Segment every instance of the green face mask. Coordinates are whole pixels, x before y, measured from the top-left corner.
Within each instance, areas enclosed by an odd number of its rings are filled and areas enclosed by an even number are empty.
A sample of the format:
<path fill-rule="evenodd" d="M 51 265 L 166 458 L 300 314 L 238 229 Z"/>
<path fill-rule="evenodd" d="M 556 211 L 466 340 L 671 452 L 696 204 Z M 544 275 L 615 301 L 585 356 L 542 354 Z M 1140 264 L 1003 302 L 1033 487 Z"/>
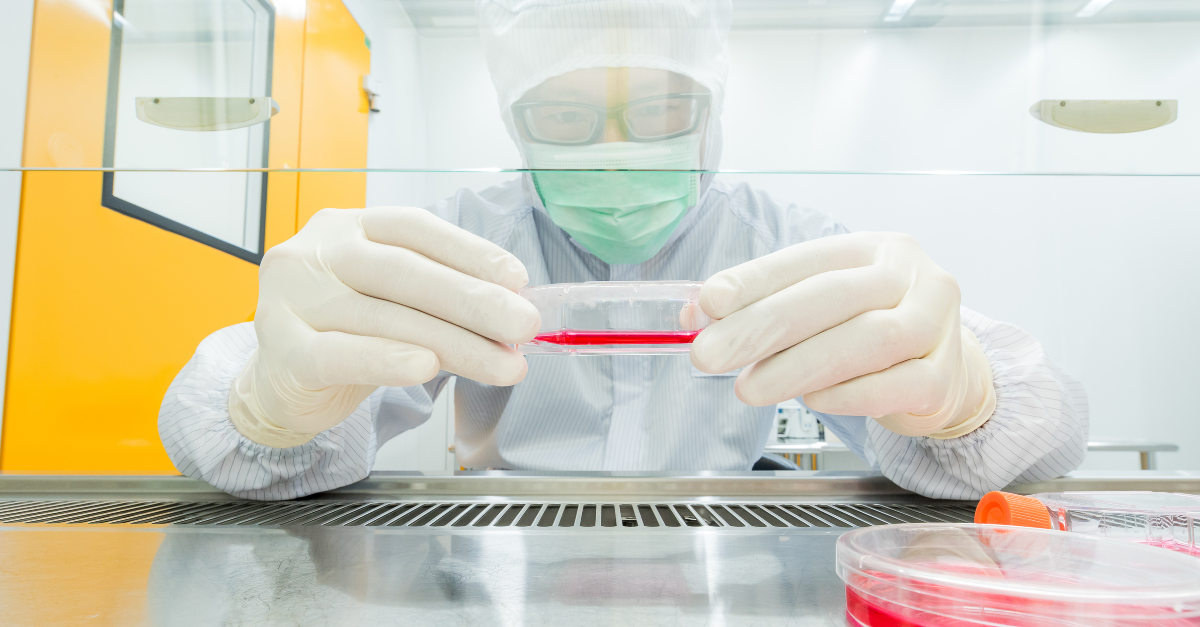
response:
<path fill-rule="evenodd" d="M 662 170 L 696 170 L 699 165 L 699 134 L 658 142 L 636 143 L 604 143 L 569 147 L 540 144 L 526 144 L 526 151 L 531 167 L 536 169 L 597 170 L 602 171 L 565 171 L 532 173 L 534 184 L 551 219 L 591 252 L 608 264 L 638 264 L 650 259 L 661 249 L 682 220 L 688 209 L 697 202 L 700 174 L 692 172 L 635 171 L 639 169 Z M 632 171 L 604 171 L 602 170 L 636 169 Z"/>

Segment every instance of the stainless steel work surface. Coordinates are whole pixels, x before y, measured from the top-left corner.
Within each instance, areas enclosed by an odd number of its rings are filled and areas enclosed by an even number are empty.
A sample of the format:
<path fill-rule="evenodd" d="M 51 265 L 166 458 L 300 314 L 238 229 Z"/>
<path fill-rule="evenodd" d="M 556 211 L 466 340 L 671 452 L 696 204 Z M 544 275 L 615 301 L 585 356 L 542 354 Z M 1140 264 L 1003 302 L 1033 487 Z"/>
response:
<path fill-rule="evenodd" d="M 709 625 L 844 625 L 844 590 L 834 572 L 834 542 L 845 529 L 680 529 L 544 530 L 426 528 L 422 529 L 298 527 L 294 528 L 0 526 L 0 605 L 4 624 L 241 625 L 359 625 L 363 624 L 478 625 L 704 624 Z"/>
<path fill-rule="evenodd" d="M 233 498 L 197 480 L 181 477 L 0 475 L 0 623 L 22 625 L 312 625 L 367 624 L 574 625 L 579 624 L 844 625 L 844 589 L 833 571 L 835 538 L 854 527 L 909 522 L 970 521 L 975 503 L 934 501 L 903 490 L 878 474 L 839 472 L 564 473 L 472 472 L 451 474 L 377 473 L 355 484 L 295 501 L 256 502 Z M 1010 489 L 1017 491 L 1146 490 L 1200 493 L 1200 472 L 1083 473 Z"/>

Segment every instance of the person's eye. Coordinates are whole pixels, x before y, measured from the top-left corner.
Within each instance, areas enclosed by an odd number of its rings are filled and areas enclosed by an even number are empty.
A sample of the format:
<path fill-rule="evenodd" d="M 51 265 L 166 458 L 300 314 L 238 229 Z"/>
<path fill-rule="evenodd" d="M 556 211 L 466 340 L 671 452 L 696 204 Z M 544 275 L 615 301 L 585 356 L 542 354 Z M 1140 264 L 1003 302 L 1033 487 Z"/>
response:
<path fill-rule="evenodd" d="M 537 125 L 548 128 L 559 127 L 573 127 L 583 125 L 590 122 L 590 118 L 587 113 L 579 110 L 556 108 L 537 112 L 531 119 Z"/>
<path fill-rule="evenodd" d="M 553 122 L 564 125 L 571 125 L 578 124 L 584 121 L 584 117 L 579 111 L 563 111 L 551 116 Z"/>

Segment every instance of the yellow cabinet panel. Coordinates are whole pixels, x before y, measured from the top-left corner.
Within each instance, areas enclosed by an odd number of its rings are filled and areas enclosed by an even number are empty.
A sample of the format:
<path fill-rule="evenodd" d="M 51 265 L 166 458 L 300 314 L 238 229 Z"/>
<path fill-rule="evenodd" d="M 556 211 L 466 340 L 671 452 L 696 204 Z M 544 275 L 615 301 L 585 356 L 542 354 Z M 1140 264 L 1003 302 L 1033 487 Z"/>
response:
<path fill-rule="evenodd" d="M 204 337 L 222 327 L 250 320 L 256 305 L 257 265 L 101 206 L 101 172 L 26 172 L 21 210 L 0 471 L 173 472 L 158 437 L 156 416 L 167 386 Z M 305 164 L 304 151 L 313 150 L 350 163 L 350 154 L 366 165 L 366 112 L 359 107 L 359 89 L 334 95 L 331 85 L 358 84 L 370 61 L 361 32 L 339 1 L 313 1 L 306 16 L 280 10 L 275 15 L 272 95 L 282 109 L 271 121 L 269 163 L 271 168 L 294 168 Z M 111 20 L 99 18 L 99 3 L 36 1 L 24 153 L 25 167 L 100 167 L 103 159 Z M 287 172 L 269 174 L 265 239 L 268 248 L 296 232 L 298 217 L 312 214 L 301 206 L 360 206 L 365 198 L 365 176 L 324 187 Z"/>

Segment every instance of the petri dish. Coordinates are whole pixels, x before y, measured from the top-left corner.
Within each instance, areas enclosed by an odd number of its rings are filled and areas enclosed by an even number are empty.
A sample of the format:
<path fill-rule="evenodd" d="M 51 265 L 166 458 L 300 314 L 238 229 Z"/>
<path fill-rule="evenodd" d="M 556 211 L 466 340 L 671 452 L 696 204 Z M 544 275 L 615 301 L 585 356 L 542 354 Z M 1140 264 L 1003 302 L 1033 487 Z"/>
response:
<path fill-rule="evenodd" d="M 847 624 L 858 627 L 939 627 L 984 625 L 1014 627 L 1179 627 L 1200 625 L 1200 560 L 1147 546 L 1091 536 L 1020 527 L 961 524 L 910 524 L 878 526 L 850 531 L 839 538 L 836 547 L 836 571 L 847 587 Z"/>
<path fill-rule="evenodd" d="M 533 341 L 517 346 L 521 353 L 532 355 L 686 354 L 695 338 L 711 321 L 698 304 L 701 283 L 680 281 L 620 282 L 614 281 L 543 285 L 523 288 L 518 293 L 535 305 L 541 315 L 542 325 Z"/>
<path fill-rule="evenodd" d="M 1053 529 L 1152 545 L 1200 557 L 1200 550 L 1197 546 L 1197 522 L 1200 518 L 1200 495 L 1145 491 L 1081 492 L 1040 493 L 1026 496 L 1002 492 L 992 492 L 985 495 L 976 508 L 975 522 Z"/>

